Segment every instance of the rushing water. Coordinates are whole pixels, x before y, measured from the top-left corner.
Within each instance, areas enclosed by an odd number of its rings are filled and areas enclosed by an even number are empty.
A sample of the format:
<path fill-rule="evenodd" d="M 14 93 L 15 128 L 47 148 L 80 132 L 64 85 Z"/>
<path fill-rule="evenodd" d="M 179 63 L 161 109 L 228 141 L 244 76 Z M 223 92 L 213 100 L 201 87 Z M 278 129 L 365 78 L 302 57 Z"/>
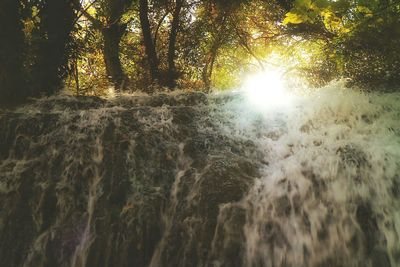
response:
<path fill-rule="evenodd" d="M 262 177 L 258 179 L 239 205 L 246 210 L 246 222 L 244 229 L 246 240 L 244 266 L 370 266 L 400 266 L 400 187 L 400 94 L 365 93 L 344 88 L 339 82 L 304 97 L 297 97 L 284 109 L 277 108 L 259 113 L 251 111 L 251 107 L 245 107 L 240 103 L 236 108 L 238 127 L 242 134 L 255 141 L 265 154 L 266 165 L 262 168 Z"/>
<path fill-rule="evenodd" d="M 335 266 L 400 266 L 400 93 L 365 93 L 336 83 L 304 96 L 293 96 L 286 105 L 260 109 L 251 103 L 242 91 L 207 96 L 197 93 L 148 96 L 118 96 L 113 99 L 58 97 L 42 99 L 20 109 L 0 112 L 0 260 L 1 266 L 208 266 L 278 267 Z"/>

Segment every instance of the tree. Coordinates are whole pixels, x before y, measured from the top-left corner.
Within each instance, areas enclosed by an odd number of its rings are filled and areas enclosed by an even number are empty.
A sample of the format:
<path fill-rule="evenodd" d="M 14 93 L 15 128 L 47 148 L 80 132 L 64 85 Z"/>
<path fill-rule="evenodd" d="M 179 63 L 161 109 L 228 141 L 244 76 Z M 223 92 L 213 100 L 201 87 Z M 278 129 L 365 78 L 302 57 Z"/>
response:
<path fill-rule="evenodd" d="M 265 55 L 263 51 L 275 37 L 279 35 L 279 30 L 276 22 L 280 21 L 281 8 L 273 2 L 240 0 L 234 1 L 215 0 L 211 1 L 204 1 L 203 9 L 201 15 L 200 28 L 199 32 L 204 36 L 202 42 L 204 48 L 202 52 L 205 56 L 203 60 L 202 79 L 206 91 L 210 90 L 213 80 L 213 75 L 219 76 L 215 71 L 232 76 L 230 78 L 224 77 L 225 80 L 234 80 L 235 73 L 245 69 L 245 64 L 249 64 L 250 59 L 255 59 L 258 63 L 258 67 L 263 68 L 264 63 L 262 59 Z M 228 65 L 235 62 L 236 66 L 228 66 Z M 237 70 L 232 72 L 233 67 Z M 229 51 L 229 55 L 225 54 Z M 215 66 L 219 66 L 218 70 Z"/>
<path fill-rule="evenodd" d="M 149 66 L 150 75 L 153 82 L 159 82 L 160 77 L 159 62 L 154 42 L 152 35 L 151 27 L 149 19 L 149 9 L 148 0 L 139 0 L 139 9 L 140 21 L 143 38 L 144 45 L 147 58 Z"/>
<path fill-rule="evenodd" d="M 306 38 L 317 38 L 325 41 L 325 57 L 324 67 L 329 66 L 330 72 L 335 73 L 336 77 L 343 77 L 351 78 L 353 83 L 363 86 L 376 88 L 383 85 L 388 86 L 396 85 L 400 80 L 400 57 L 397 50 L 400 44 L 400 0 L 376 1 L 354 0 L 350 1 L 340 0 L 336 1 L 322 0 L 313 2 L 308 0 L 296 0 L 291 11 L 287 13 L 284 22 L 292 34 L 300 35 Z"/>
<path fill-rule="evenodd" d="M 170 33 L 169 37 L 168 58 L 167 87 L 172 88 L 176 87 L 176 78 L 178 77 L 176 68 L 175 63 L 176 49 L 176 45 L 177 35 L 179 30 L 180 20 L 181 11 L 184 3 L 184 0 L 176 0 L 175 2 L 175 6 L 172 18 Z"/>
<path fill-rule="evenodd" d="M 108 13 L 106 26 L 102 28 L 102 32 L 104 39 L 104 58 L 106 66 L 107 74 L 111 79 L 114 83 L 115 87 L 120 88 L 124 88 L 127 81 L 127 78 L 122 68 L 119 55 L 119 49 L 122 36 L 126 33 L 127 23 L 122 23 L 121 18 L 124 13 L 132 4 L 132 0 L 112 0 L 108 2 L 107 9 Z"/>
<path fill-rule="evenodd" d="M 104 44 L 103 51 L 103 55 L 106 68 L 107 76 L 112 83 L 114 84 L 115 88 L 124 89 L 128 82 L 128 78 L 123 70 L 120 58 L 120 46 L 121 40 L 126 32 L 128 22 L 122 22 L 122 17 L 131 6 L 133 1 L 134 0 L 102 0 L 95 3 L 98 11 L 96 14 L 101 18 L 97 18 L 89 14 L 86 7 L 81 7 L 80 9 L 87 19 L 89 19 L 93 26 L 102 33 Z"/>
<path fill-rule="evenodd" d="M 2 90 L 2 102 L 16 103 L 22 101 L 29 96 L 39 96 L 43 94 L 49 95 L 55 92 L 62 87 L 62 82 L 68 73 L 68 60 L 72 47 L 72 43 L 71 32 L 73 28 L 75 16 L 75 12 L 72 4 L 67 1 L 52 1 L 48 0 L 36 1 L 24 1 L 23 15 L 20 1 L 5 0 L 0 3 L 0 21 L 3 26 L 0 48 L 1 61 L 0 65 L 1 71 L 0 78 L 0 82 Z M 23 24 L 23 19 L 31 22 L 31 28 L 28 32 L 24 33 Z"/>
<path fill-rule="evenodd" d="M 16 0 L 4 0 L 0 2 L 0 52 L 0 105 L 9 105 L 21 101 L 27 94 L 26 89 L 26 85 L 24 82 L 25 76 L 23 70 L 24 40 L 24 35 L 22 30 L 21 11 L 20 2 Z"/>
<path fill-rule="evenodd" d="M 217 57 L 218 51 L 221 47 L 226 42 L 229 32 L 227 20 L 229 15 L 229 13 L 223 10 L 221 11 L 217 11 L 215 6 L 212 3 L 210 7 L 212 12 L 217 12 L 210 15 L 211 22 L 210 27 L 211 32 L 210 33 L 211 37 L 208 51 L 206 53 L 205 63 L 203 68 L 202 75 L 204 86 L 206 91 L 209 91 L 211 87 L 211 79 L 214 67 L 215 61 Z"/>
<path fill-rule="evenodd" d="M 32 46 L 30 50 L 34 54 L 32 68 L 30 69 L 31 77 L 30 77 L 32 86 L 31 95 L 52 94 L 61 88 L 63 79 L 68 75 L 68 60 L 71 53 L 73 40 L 71 35 L 76 17 L 74 6 L 70 1 L 63 1 L 43 0 L 36 3 L 35 8 L 38 10 L 37 15 L 39 19 L 38 25 L 32 32 Z"/>

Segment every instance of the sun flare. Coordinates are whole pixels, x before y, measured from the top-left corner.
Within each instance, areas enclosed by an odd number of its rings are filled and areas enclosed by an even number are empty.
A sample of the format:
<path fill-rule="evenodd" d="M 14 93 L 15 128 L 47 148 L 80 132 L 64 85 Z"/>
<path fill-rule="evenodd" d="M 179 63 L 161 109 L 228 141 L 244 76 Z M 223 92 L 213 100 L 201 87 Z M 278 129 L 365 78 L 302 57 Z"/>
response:
<path fill-rule="evenodd" d="M 246 78 L 243 87 L 246 97 L 250 104 L 256 108 L 264 110 L 275 109 L 288 105 L 290 101 L 290 96 L 286 90 L 285 81 L 283 76 L 283 72 L 279 70 L 266 70 L 256 74 L 250 75 Z"/>

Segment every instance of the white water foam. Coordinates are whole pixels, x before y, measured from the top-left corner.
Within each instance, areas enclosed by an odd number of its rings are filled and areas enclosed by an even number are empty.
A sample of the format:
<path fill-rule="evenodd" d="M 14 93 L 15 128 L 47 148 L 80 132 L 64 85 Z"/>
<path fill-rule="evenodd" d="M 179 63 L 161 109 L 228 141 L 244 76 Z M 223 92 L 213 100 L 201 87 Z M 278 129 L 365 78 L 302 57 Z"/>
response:
<path fill-rule="evenodd" d="M 222 129 L 252 140 L 265 152 L 265 161 L 269 164 L 262 169 L 263 174 L 240 204 L 246 210 L 247 219 L 244 231 L 246 236 L 245 266 L 344 266 L 376 266 L 378 260 L 370 256 L 377 251 L 385 251 L 383 254 L 393 267 L 400 252 L 400 199 L 398 189 L 400 178 L 400 93 L 366 93 L 358 90 L 345 88 L 342 82 L 336 82 L 316 92 L 293 98 L 290 107 L 286 106 L 282 108 L 254 110 L 252 104 L 241 101 L 228 103 L 225 108 L 230 116 L 234 113 L 234 127 Z"/>

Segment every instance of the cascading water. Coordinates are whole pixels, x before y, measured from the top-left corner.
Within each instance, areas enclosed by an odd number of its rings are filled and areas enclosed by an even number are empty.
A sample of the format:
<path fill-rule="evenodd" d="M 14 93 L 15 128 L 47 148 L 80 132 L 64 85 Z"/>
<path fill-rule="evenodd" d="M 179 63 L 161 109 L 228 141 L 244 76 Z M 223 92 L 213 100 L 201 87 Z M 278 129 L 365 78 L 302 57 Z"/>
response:
<path fill-rule="evenodd" d="M 262 167 L 261 176 L 243 199 L 237 204 L 246 212 L 246 221 L 244 225 L 244 234 L 245 238 L 243 266 L 400 266 L 400 201 L 399 197 L 400 165 L 400 94 L 363 93 L 359 91 L 347 89 L 340 83 L 336 83 L 310 95 L 291 99 L 291 103 L 283 108 L 266 109 L 258 113 L 240 103 L 232 113 L 237 115 L 237 129 L 241 129 L 241 134 L 255 141 L 256 145 L 264 152 L 266 165 Z"/>
<path fill-rule="evenodd" d="M 293 97 L 289 105 L 258 110 L 249 102 L 243 92 L 232 92 L 207 96 L 201 93 L 163 94 L 152 96 L 119 96 L 110 100 L 59 96 L 40 100 L 17 110 L 3 110 L 0 114 L 0 266 L 217 266 L 270 267 L 277 266 L 400 266 L 400 93 L 364 93 L 336 83 L 306 96 Z"/>

